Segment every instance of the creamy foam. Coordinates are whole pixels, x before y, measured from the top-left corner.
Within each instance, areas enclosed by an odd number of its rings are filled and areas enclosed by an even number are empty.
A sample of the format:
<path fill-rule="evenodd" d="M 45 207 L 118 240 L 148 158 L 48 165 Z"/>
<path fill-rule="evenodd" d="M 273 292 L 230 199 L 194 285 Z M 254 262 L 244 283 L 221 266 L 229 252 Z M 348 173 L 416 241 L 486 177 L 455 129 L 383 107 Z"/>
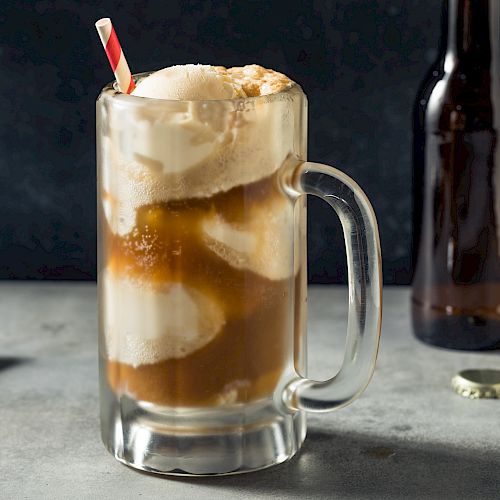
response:
<path fill-rule="evenodd" d="M 240 86 L 248 97 L 252 97 L 272 94 L 284 91 L 292 86 L 295 83 L 285 75 L 276 71 L 254 64 L 241 67 L 233 67 L 226 70 L 232 81 Z"/>

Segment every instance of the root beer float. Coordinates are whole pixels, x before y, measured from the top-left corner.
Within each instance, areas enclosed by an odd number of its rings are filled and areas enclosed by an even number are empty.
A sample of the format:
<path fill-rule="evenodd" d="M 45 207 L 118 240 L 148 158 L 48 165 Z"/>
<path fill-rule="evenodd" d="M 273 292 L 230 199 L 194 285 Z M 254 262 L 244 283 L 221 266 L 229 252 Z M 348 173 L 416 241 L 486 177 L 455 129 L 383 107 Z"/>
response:
<path fill-rule="evenodd" d="M 280 170 L 298 138 L 290 124 L 299 101 L 293 97 L 299 88 L 284 75 L 255 65 L 233 68 L 198 65 L 169 66 L 141 79 L 132 93 L 142 105 L 134 112 L 120 113 L 120 106 L 101 106 L 106 129 L 101 131 L 100 211 L 103 226 L 100 256 L 101 321 L 108 383 L 114 393 L 158 405 L 185 407 L 228 405 L 271 397 L 294 348 L 289 332 L 299 333 L 301 319 L 290 313 L 290 294 L 301 294 L 305 278 L 293 242 L 300 218 L 280 185 Z M 267 102 L 264 96 L 277 93 L 284 97 Z M 158 107 L 163 100 L 169 111 L 162 114 Z"/>

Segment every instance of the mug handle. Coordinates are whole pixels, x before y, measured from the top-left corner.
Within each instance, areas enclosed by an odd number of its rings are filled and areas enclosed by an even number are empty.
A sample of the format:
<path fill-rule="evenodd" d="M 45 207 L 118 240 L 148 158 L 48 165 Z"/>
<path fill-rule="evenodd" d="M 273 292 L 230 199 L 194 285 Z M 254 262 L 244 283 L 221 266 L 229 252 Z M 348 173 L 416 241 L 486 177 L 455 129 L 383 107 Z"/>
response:
<path fill-rule="evenodd" d="M 379 343 L 382 313 L 381 256 L 379 236 L 376 218 L 370 202 L 357 183 L 345 174 L 335 168 L 321 164 L 308 162 L 293 165 L 283 181 L 285 190 L 293 196 L 312 195 L 322 198 L 335 210 L 341 222 L 345 240 L 348 268 L 349 303 L 346 348 L 341 368 L 333 378 L 323 381 L 316 381 L 298 376 L 286 385 L 283 395 L 283 401 L 288 408 L 295 410 L 305 410 L 311 412 L 327 412 L 346 406 L 360 395 L 366 387 L 374 371 Z"/>

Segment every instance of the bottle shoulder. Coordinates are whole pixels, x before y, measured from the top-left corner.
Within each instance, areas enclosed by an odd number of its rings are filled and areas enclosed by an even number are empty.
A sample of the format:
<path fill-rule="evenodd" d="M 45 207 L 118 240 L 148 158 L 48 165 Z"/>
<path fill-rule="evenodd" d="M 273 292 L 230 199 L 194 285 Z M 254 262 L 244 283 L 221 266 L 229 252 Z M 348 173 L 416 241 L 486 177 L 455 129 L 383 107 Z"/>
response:
<path fill-rule="evenodd" d="M 492 91 L 498 92 L 498 88 L 492 88 L 490 77 L 485 75 L 482 79 L 477 78 L 473 81 L 464 77 L 463 73 L 457 70 L 445 74 L 434 83 L 426 103 L 424 125 L 426 130 L 432 129 L 447 130 L 455 129 L 474 130 L 479 130 L 493 127 L 494 108 L 499 108 L 500 99 L 493 99 Z"/>
<path fill-rule="evenodd" d="M 427 71 L 424 78 L 420 82 L 415 98 L 412 111 L 412 118 L 414 131 L 421 130 L 423 129 L 428 102 L 436 83 L 441 80 L 444 74 L 443 63 L 443 59 L 437 59 Z"/>

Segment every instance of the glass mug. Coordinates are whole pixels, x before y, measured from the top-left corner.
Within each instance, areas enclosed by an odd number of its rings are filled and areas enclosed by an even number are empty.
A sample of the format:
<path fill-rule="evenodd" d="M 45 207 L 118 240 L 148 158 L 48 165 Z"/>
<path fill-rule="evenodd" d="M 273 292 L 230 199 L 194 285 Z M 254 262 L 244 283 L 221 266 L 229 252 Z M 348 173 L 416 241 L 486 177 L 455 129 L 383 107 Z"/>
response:
<path fill-rule="evenodd" d="M 307 100 L 299 85 L 272 95 L 230 100 L 196 101 L 170 101 L 123 95 L 111 84 L 104 88 L 97 101 L 98 207 L 98 255 L 101 425 L 103 442 L 116 459 L 135 468 L 156 473 L 190 475 L 228 474 L 264 468 L 287 460 L 297 452 L 306 437 L 306 412 L 325 412 L 345 406 L 363 391 L 373 372 L 377 354 L 381 322 L 381 271 L 379 238 L 375 216 L 369 201 L 355 182 L 333 167 L 306 162 Z M 306 193 L 321 197 L 333 207 L 342 222 L 348 259 L 349 305 L 346 351 L 340 371 L 332 379 L 319 382 L 306 378 Z"/>

